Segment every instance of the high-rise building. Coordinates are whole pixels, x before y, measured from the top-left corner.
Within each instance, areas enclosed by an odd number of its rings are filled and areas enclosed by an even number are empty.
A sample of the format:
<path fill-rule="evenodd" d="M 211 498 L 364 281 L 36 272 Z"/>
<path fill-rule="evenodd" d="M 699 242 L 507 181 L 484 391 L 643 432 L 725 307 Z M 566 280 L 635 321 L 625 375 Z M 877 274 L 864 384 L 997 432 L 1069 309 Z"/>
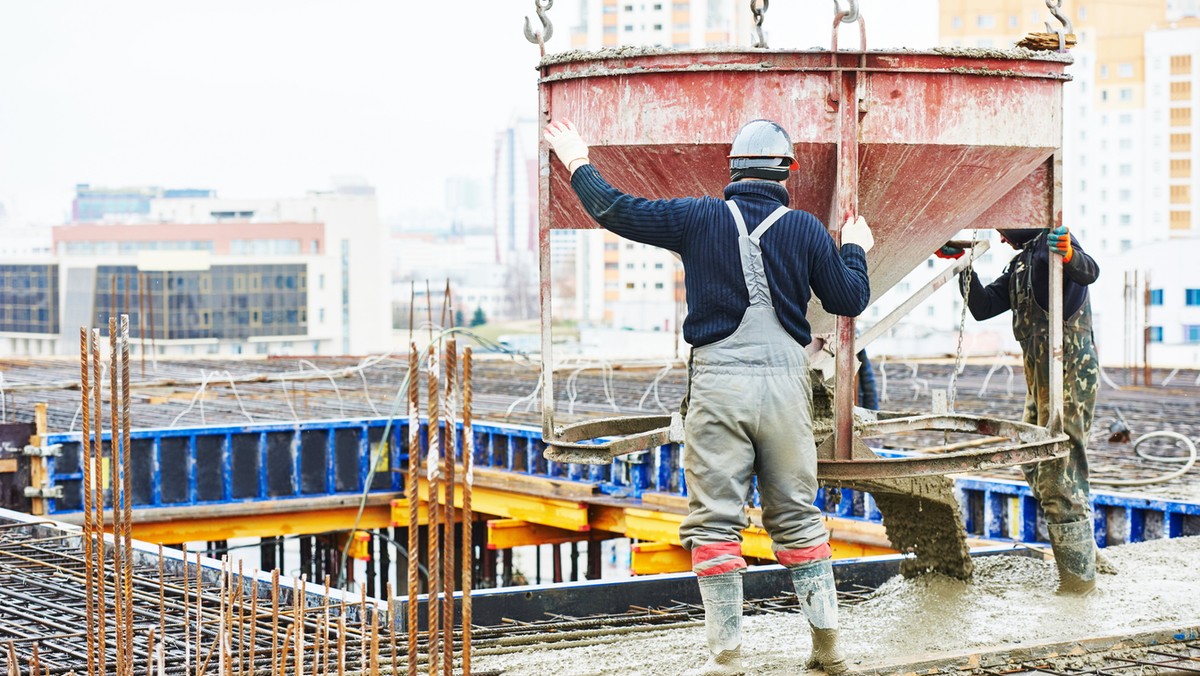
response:
<path fill-rule="evenodd" d="M 1197 180 L 1197 171 L 1200 167 L 1200 79 L 1200 18 L 1190 17 L 1148 33 L 1146 43 L 1146 109 L 1148 117 L 1146 128 L 1146 147 L 1150 159 L 1147 169 L 1147 183 L 1153 195 L 1147 214 L 1160 237 L 1200 237 L 1200 184 Z"/>

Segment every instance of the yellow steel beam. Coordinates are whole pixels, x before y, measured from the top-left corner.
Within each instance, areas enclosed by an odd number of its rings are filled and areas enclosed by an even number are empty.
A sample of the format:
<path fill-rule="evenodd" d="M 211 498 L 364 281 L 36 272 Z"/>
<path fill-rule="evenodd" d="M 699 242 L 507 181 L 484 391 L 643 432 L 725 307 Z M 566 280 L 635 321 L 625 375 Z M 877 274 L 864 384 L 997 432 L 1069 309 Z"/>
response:
<path fill-rule="evenodd" d="M 587 531 L 591 529 L 587 503 L 520 493 L 475 485 L 472 491 L 472 510 L 477 513 L 518 520 L 573 531 Z M 422 478 L 418 494 L 421 500 L 427 501 L 429 497 L 428 482 Z M 462 504 L 462 494 L 460 485 L 454 492 L 454 502 L 459 508 Z"/>
<path fill-rule="evenodd" d="M 258 513 L 204 516 L 204 508 L 195 508 L 196 517 L 177 518 L 170 520 L 136 522 L 132 524 L 133 538 L 152 543 L 172 544 L 191 541 L 210 541 L 240 538 L 320 533 L 330 531 L 354 529 L 358 507 L 340 507 L 286 512 Z M 366 506 L 358 523 L 359 529 L 378 529 L 391 525 L 391 510 L 387 504 Z"/>
<path fill-rule="evenodd" d="M 405 498 L 399 498 L 391 501 L 391 526 L 406 527 L 410 525 L 409 499 Z M 418 503 L 418 525 L 428 525 L 429 521 L 428 512 L 428 503 L 421 499 Z"/>
<path fill-rule="evenodd" d="M 529 545 L 557 544 L 589 540 L 589 531 L 574 531 L 537 524 L 514 519 L 494 519 L 487 522 L 488 533 L 487 545 L 488 549 L 497 550 Z"/>
<path fill-rule="evenodd" d="M 690 553 L 681 546 L 663 543 L 643 543 L 632 546 L 631 565 L 631 572 L 635 575 L 644 575 L 665 573 L 684 572 L 691 570 L 692 566 Z"/>

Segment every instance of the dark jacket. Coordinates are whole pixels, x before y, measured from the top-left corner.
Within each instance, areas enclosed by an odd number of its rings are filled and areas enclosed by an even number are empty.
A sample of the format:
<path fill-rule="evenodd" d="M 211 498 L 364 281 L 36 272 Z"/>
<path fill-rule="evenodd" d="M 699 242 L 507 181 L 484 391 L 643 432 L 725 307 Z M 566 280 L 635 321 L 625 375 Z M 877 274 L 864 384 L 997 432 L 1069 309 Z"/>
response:
<path fill-rule="evenodd" d="M 736 224 L 724 200 L 710 197 L 651 200 L 627 195 L 608 184 L 593 165 L 585 165 L 574 172 L 571 182 L 585 209 L 603 227 L 630 240 L 664 248 L 679 254 L 685 268 L 688 314 L 682 330 L 685 340 L 696 348 L 726 338 L 737 328 L 750 302 L 741 267 Z M 792 211 L 770 228 L 762 238 L 764 265 L 775 311 L 783 327 L 801 346 L 812 342 L 806 315 L 807 306 L 814 291 L 828 312 L 856 317 L 869 303 L 870 291 L 864 250 L 850 243 L 839 250 L 821 222 L 808 212 Z M 724 196 L 738 204 L 750 232 L 774 210 L 790 201 L 787 191 L 778 183 L 766 181 L 742 181 L 727 185 Z"/>
<path fill-rule="evenodd" d="M 1026 243 L 997 279 L 985 287 L 975 273 L 971 272 L 968 306 L 975 320 L 985 320 L 1012 309 L 1010 289 L 1013 262 L 1023 255 L 1031 258 L 1034 298 L 1042 310 L 1048 310 L 1049 268 L 1049 250 L 1045 233 Z M 1082 248 L 1072 234 L 1071 241 L 1074 252 L 1070 262 L 1063 265 L 1063 320 L 1070 318 L 1088 299 L 1088 286 L 1098 279 L 1099 269 L 1097 263 Z M 964 290 L 967 279 L 965 270 L 961 275 L 960 292 Z"/>

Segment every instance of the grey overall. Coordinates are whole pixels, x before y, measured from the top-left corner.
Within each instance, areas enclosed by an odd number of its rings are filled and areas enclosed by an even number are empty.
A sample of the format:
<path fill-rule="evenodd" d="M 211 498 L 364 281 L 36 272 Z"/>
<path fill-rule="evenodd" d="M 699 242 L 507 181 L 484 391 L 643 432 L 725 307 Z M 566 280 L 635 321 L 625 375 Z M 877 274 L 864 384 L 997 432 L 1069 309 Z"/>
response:
<path fill-rule="evenodd" d="M 752 475 L 757 474 L 764 526 L 781 561 L 826 557 L 828 536 L 819 510 L 814 505 L 817 463 L 812 426 L 812 398 L 806 350 L 787 333 L 775 314 L 760 247 L 761 236 L 789 210 L 781 206 L 750 233 L 735 202 L 727 202 L 738 229 L 741 264 L 750 302 L 737 329 L 728 338 L 694 349 L 690 371 L 690 391 L 686 417 L 684 463 L 690 512 L 680 526 L 681 542 L 691 553 L 697 575 L 721 575 L 746 566 L 740 552 L 741 532 L 749 523 L 745 506 L 750 492 Z"/>

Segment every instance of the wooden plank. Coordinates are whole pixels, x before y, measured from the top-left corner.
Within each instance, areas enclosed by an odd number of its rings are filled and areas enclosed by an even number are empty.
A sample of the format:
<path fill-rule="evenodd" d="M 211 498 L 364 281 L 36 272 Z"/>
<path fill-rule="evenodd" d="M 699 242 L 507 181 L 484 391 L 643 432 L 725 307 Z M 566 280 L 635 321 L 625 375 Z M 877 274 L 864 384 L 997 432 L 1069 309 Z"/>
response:
<path fill-rule="evenodd" d="M 596 489 L 594 484 L 575 481 L 538 477 L 505 470 L 486 468 L 473 468 L 475 487 L 484 487 L 546 497 L 556 497 L 570 499 L 582 499 L 595 495 Z M 460 464 L 456 468 L 456 476 L 462 476 L 462 468 Z"/>

